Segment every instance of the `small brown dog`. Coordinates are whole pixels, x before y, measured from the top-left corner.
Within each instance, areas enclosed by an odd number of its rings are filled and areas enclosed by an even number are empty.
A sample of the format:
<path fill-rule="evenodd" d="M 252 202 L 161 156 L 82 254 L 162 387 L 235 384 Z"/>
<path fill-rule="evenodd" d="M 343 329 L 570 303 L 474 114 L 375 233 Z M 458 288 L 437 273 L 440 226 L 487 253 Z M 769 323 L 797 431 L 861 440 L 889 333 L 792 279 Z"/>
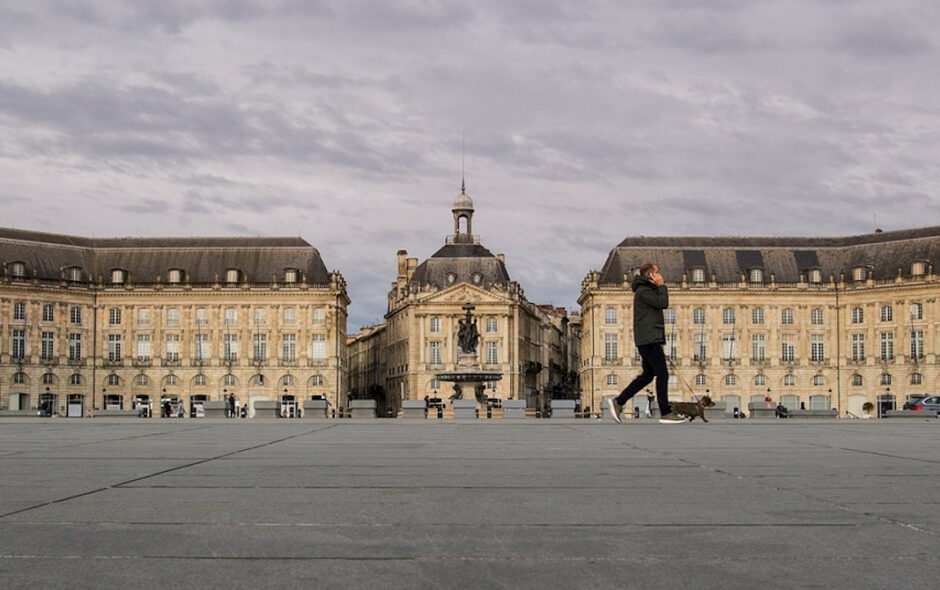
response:
<path fill-rule="evenodd" d="M 690 418 L 690 423 L 696 417 L 700 417 L 704 423 L 709 421 L 705 418 L 704 408 L 712 407 L 716 405 L 707 394 L 698 399 L 698 402 L 673 402 L 670 404 L 673 412 L 684 415 Z"/>

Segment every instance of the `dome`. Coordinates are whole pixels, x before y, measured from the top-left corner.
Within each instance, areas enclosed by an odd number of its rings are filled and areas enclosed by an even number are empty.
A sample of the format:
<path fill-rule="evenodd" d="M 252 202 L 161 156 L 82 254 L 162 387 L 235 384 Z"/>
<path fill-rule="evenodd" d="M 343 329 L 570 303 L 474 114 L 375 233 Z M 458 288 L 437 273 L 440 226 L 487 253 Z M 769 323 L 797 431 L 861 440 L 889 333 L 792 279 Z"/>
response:
<path fill-rule="evenodd" d="M 465 191 L 465 187 L 462 182 L 461 192 L 455 199 L 453 205 L 453 210 L 468 210 L 472 211 L 474 208 L 472 199 L 467 195 Z"/>

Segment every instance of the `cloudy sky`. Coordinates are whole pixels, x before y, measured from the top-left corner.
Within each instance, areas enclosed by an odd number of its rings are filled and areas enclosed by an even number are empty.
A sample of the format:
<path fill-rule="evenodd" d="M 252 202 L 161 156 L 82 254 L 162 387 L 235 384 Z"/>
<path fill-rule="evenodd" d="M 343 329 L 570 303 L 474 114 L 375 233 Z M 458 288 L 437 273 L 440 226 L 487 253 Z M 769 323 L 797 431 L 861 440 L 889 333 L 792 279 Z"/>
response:
<path fill-rule="evenodd" d="M 627 235 L 845 235 L 935 225 L 940 204 L 940 54 L 940 4 L 923 0 L 642 0 L 250 0 L 216 1 L 4 0 L 0 10 L 0 225 L 86 236 L 300 235 L 319 249 L 328 267 L 342 271 L 351 288 L 350 331 L 381 319 L 399 248 L 423 260 L 452 232 L 451 206 L 463 173 L 475 205 L 474 230 L 493 253 L 505 253 L 509 270 L 531 301 L 575 308 L 581 278 Z"/>

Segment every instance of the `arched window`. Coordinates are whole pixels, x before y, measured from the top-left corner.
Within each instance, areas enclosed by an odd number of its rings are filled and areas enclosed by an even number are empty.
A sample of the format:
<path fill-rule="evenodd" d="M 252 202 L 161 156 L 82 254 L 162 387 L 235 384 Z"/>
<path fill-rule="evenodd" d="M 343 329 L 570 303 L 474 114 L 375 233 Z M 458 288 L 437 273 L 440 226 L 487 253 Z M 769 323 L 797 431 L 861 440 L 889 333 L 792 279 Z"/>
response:
<path fill-rule="evenodd" d="M 106 381 L 107 385 L 112 386 L 116 386 L 120 385 L 120 377 L 116 374 L 108 374 Z"/>
<path fill-rule="evenodd" d="M 892 378 L 891 374 L 887 373 L 883 373 L 880 378 L 880 384 L 883 386 L 888 386 L 892 384 Z"/>
<path fill-rule="evenodd" d="M 923 378 L 922 374 L 918 373 L 912 373 L 910 376 L 910 385 L 923 385 Z"/>
<path fill-rule="evenodd" d="M 705 268 L 692 268 L 690 274 L 692 283 L 699 285 L 704 284 L 705 280 Z"/>
<path fill-rule="evenodd" d="M 795 386 L 795 378 L 793 374 L 786 374 L 784 377 L 783 381 L 783 385 L 786 387 L 790 387 Z"/>
<path fill-rule="evenodd" d="M 855 373 L 857 374 L 853 374 L 851 380 L 852 386 L 859 387 L 863 386 L 863 379 L 862 375 Z"/>
<path fill-rule="evenodd" d="M 920 277 L 926 274 L 926 263 L 922 261 L 914 261 L 911 266 L 911 275 L 915 277 Z"/>
<path fill-rule="evenodd" d="M 752 268 L 749 272 L 749 282 L 752 284 L 758 284 L 763 283 L 763 277 L 764 273 L 762 268 Z"/>
<path fill-rule="evenodd" d="M 298 273 L 297 269 L 291 268 L 286 268 L 284 274 L 284 282 L 290 284 L 297 282 Z"/>
<path fill-rule="evenodd" d="M 707 378 L 705 374 L 701 373 L 695 375 L 695 385 L 698 386 L 705 386 L 707 383 Z"/>
<path fill-rule="evenodd" d="M 760 387 L 766 386 L 766 376 L 762 374 L 761 374 L 754 376 L 754 385 Z"/>
<path fill-rule="evenodd" d="M 324 376 L 317 374 L 319 375 L 313 375 L 310 379 L 311 386 L 318 387 L 322 387 L 324 384 Z"/>
<path fill-rule="evenodd" d="M 294 384 L 294 380 L 292 375 L 285 375 L 282 379 L 282 383 L 280 383 L 284 386 L 293 386 Z"/>
<path fill-rule="evenodd" d="M 71 282 L 81 282 L 83 278 L 82 268 L 75 266 L 71 266 L 66 271 L 66 279 Z"/>
<path fill-rule="evenodd" d="M 135 381 L 135 385 L 140 386 L 145 386 L 149 384 L 149 380 L 147 376 L 142 374 L 136 377 Z"/>
<path fill-rule="evenodd" d="M 807 273 L 807 279 L 809 283 L 814 284 L 818 284 L 822 282 L 822 271 L 817 268 L 809 269 Z"/>
<path fill-rule="evenodd" d="M 853 281 L 858 282 L 865 281 L 867 278 L 868 271 L 867 267 L 863 266 L 858 266 L 853 269 L 852 278 L 853 276 Z"/>
<path fill-rule="evenodd" d="M 240 277 L 240 273 L 238 269 L 231 268 L 226 270 L 225 277 L 225 282 L 228 284 L 234 284 L 238 283 Z"/>
<path fill-rule="evenodd" d="M 737 382 L 737 377 L 733 374 L 729 374 L 724 377 L 724 385 L 730 387 L 735 386 Z"/>
<path fill-rule="evenodd" d="M 609 386 L 616 386 L 618 382 L 617 376 L 614 374 L 609 374 L 606 378 L 606 384 Z"/>
<path fill-rule="evenodd" d="M 182 271 L 179 269 L 170 269 L 168 272 L 168 282 L 171 284 L 179 284 L 182 280 Z"/>
<path fill-rule="evenodd" d="M 24 278 L 26 274 L 26 265 L 22 262 L 12 262 L 9 266 L 10 271 L 10 275 L 14 278 Z"/>
<path fill-rule="evenodd" d="M 111 284 L 123 284 L 126 279 L 126 272 L 122 269 L 112 269 L 111 274 Z"/>
<path fill-rule="evenodd" d="M 815 375 L 813 378 L 813 386 L 818 387 L 826 386 L 825 385 L 825 377 L 822 375 Z"/>

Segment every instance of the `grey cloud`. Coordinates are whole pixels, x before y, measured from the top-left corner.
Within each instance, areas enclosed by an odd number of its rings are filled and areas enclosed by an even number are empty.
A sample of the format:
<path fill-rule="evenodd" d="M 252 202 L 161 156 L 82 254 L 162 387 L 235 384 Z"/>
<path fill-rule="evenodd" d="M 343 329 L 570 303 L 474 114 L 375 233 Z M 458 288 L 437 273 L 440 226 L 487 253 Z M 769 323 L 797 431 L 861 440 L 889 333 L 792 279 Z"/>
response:
<path fill-rule="evenodd" d="M 163 214 L 167 212 L 168 207 L 166 201 L 151 198 L 137 200 L 131 199 L 123 201 L 117 205 L 118 209 L 125 211 L 129 213 L 146 215 L 157 214 Z"/>
<path fill-rule="evenodd" d="M 930 37 L 935 31 L 922 31 L 918 22 L 905 22 L 895 15 L 883 15 L 878 17 L 858 22 L 849 22 L 832 43 L 833 47 L 863 59 L 894 58 L 905 58 L 931 51 L 936 47 Z"/>

